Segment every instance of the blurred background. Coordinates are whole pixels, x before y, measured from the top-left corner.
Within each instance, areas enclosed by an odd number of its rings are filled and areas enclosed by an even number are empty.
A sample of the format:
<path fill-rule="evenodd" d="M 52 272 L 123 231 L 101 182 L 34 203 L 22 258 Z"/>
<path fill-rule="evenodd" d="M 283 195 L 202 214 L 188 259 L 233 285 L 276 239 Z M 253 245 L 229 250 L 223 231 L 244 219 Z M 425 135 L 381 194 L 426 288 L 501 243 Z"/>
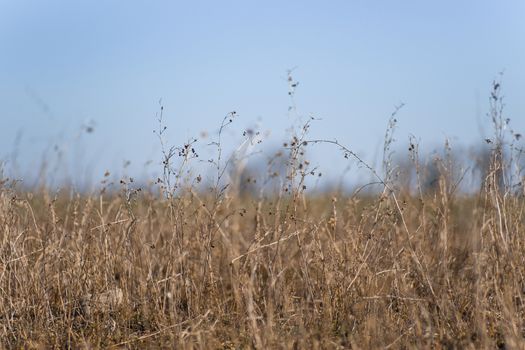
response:
<path fill-rule="evenodd" d="M 505 105 L 504 114 L 515 131 L 525 132 L 525 4 L 522 0 L 490 1 L 356 1 L 130 1 L 0 0 L 0 157 L 5 172 L 30 184 L 45 176 L 52 186 L 60 186 L 67 179 L 79 189 L 95 185 L 107 170 L 118 177 L 124 174 L 143 180 L 157 176 L 162 171 L 161 145 L 153 130 L 158 129 L 157 117 L 162 104 L 167 144 L 180 146 L 196 137 L 201 160 L 213 156 L 214 148 L 207 145 L 215 139 L 223 117 L 233 110 L 238 114 L 223 136 L 225 150 L 234 150 L 245 141 L 244 131 L 258 132 L 262 143 L 253 145 L 254 151 L 268 155 L 289 138 L 291 128 L 315 116 L 309 139 L 335 139 L 359 154 L 373 166 L 381 166 L 384 137 L 390 115 L 400 105 L 392 150 L 405 154 L 412 134 L 420 143 L 421 150 L 429 154 L 449 140 L 454 150 L 463 151 L 481 144 L 493 134 L 488 113 L 492 82 L 501 77 Z M 339 181 L 347 165 L 336 148 L 324 146 L 308 148 L 308 157 L 325 175 L 325 181 Z M 288 72 L 298 84 L 290 101 Z M 349 171 L 346 182 L 361 176 Z"/>

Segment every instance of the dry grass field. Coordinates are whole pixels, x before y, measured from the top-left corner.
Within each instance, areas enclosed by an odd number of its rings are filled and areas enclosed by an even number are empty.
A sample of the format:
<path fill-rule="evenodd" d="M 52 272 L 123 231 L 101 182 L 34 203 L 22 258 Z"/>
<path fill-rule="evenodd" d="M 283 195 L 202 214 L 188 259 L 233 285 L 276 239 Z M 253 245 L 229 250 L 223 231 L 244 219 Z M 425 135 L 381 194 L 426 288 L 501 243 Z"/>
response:
<path fill-rule="evenodd" d="M 495 135 L 491 141 L 492 151 L 478 190 L 467 192 L 458 190 L 459 180 L 448 167 L 446 157 L 438 161 L 439 175 L 430 189 L 417 184 L 405 187 L 386 156 L 385 174 L 377 175 L 378 191 L 312 193 L 305 190 L 305 178 L 318 175 L 304 157 L 304 149 L 322 141 L 308 141 L 306 126 L 282 149 L 288 165 L 279 188 L 263 193 L 240 191 L 224 185 L 222 166 L 227 163 L 217 141 L 217 181 L 206 188 L 197 186 L 202 177 L 182 178 L 194 154 L 191 144 L 178 149 L 163 147 L 165 175 L 155 185 L 139 190 L 131 179 L 121 179 L 120 190 L 80 193 L 64 190 L 58 193 L 44 187 L 28 191 L 3 178 L 0 190 L 0 341 L 3 348 L 59 348 L 322 349 L 523 349 L 525 345 L 525 233 L 523 184 L 507 182 L 510 167 L 497 107 L 493 116 Z M 417 145 L 411 145 L 414 179 L 424 175 L 417 162 Z M 342 148 L 342 157 L 365 165 L 352 151 L 333 143 L 336 150 Z M 392 140 L 387 131 L 384 154 L 388 154 Z M 173 166 L 175 158 L 183 160 Z"/>

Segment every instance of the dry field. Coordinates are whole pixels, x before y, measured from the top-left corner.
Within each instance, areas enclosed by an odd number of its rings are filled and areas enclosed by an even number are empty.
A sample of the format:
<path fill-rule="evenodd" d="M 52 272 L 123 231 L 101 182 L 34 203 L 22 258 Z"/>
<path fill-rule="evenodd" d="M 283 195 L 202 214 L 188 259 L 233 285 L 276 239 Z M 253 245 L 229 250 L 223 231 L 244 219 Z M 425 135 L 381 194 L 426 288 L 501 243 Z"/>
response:
<path fill-rule="evenodd" d="M 58 194 L 44 187 L 30 191 L 19 190 L 10 180 L 4 179 L 0 188 L 0 341 L 4 348 L 80 348 L 317 349 L 387 349 L 481 349 L 521 349 L 525 347 L 525 235 L 523 187 L 507 183 L 507 156 L 502 156 L 503 140 L 496 132 L 488 165 L 478 190 L 468 193 L 458 190 L 458 181 L 442 159 L 439 175 L 431 188 L 405 187 L 394 177 L 395 167 L 385 158 L 386 175 L 378 176 L 380 190 L 372 192 L 314 194 L 304 190 L 306 176 L 317 176 L 303 157 L 303 149 L 318 141 L 306 141 L 306 127 L 283 150 L 288 159 L 286 174 L 278 190 L 265 193 L 244 192 L 222 186 L 220 141 L 217 156 L 217 182 L 207 191 L 195 185 L 201 176 L 178 183 L 177 169 L 172 169 L 172 158 L 182 157 L 181 167 L 194 156 L 191 145 L 175 151 L 164 146 L 165 173 L 156 186 L 139 191 L 129 179 L 122 179 L 121 190 L 78 194 L 64 189 Z M 416 145 L 411 145 L 415 176 L 424 176 L 418 167 Z M 361 162 L 350 150 L 343 149 L 342 157 Z M 391 140 L 387 131 L 384 153 L 388 154 Z"/>

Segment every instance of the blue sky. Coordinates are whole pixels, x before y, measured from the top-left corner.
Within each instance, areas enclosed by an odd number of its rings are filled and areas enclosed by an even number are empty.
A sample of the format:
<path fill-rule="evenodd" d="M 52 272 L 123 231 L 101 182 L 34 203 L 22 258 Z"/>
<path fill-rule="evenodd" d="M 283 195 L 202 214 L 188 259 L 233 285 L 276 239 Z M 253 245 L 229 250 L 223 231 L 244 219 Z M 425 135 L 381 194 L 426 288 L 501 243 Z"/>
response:
<path fill-rule="evenodd" d="M 525 3 L 520 0 L 498 1 L 372 1 L 130 1 L 0 0 L 0 157 L 7 161 L 15 148 L 18 153 L 19 171 L 27 177 L 34 175 L 43 157 L 52 157 L 54 145 L 63 151 L 70 176 L 100 178 L 105 169 L 118 172 L 125 160 L 132 161 L 128 171 L 140 176 L 155 169 L 160 159 L 158 141 L 153 133 L 158 102 L 162 98 L 170 143 L 179 145 L 204 131 L 214 134 L 225 113 L 234 110 L 240 115 L 226 138 L 233 145 L 242 141 L 242 129 L 256 126 L 268 133 L 265 145 L 280 144 L 292 121 L 288 115 L 286 70 L 295 67 L 294 76 L 300 83 L 296 96 L 299 113 L 322 118 L 312 127 L 312 137 L 337 139 L 372 162 L 377 158 L 390 112 L 402 101 L 407 105 L 398 114 L 397 146 L 404 149 L 410 134 L 417 136 L 425 147 L 434 148 L 448 138 L 456 145 L 478 143 L 490 129 L 486 115 L 491 80 L 502 70 L 507 114 L 516 130 L 525 132 Z M 323 148 L 312 153 L 315 162 L 335 173 L 343 168 L 339 155 Z M 94 133 L 82 133 L 82 125 L 94 125 Z M 143 166 L 148 160 L 154 161 L 147 171 Z"/>

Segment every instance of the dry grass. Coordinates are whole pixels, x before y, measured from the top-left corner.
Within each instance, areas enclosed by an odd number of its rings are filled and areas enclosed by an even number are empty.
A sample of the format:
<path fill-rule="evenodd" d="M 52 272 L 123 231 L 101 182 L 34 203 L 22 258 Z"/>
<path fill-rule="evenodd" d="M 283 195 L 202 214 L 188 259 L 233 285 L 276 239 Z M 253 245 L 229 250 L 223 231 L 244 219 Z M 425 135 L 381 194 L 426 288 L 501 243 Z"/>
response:
<path fill-rule="evenodd" d="M 192 191 L 168 200 L 146 193 L 130 202 L 120 195 L 75 195 L 52 198 L 47 190 L 17 195 L 4 186 L 0 193 L 1 259 L 0 339 L 5 347 L 105 347 L 109 346 L 148 347 L 175 345 L 181 348 L 481 348 L 520 348 L 524 346 L 525 232 L 523 197 L 488 189 L 473 197 L 448 194 L 444 177 L 439 190 L 420 198 L 401 193 L 395 198 L 386 192 L 376 197 L 314 197 L 301 194 L 257 200 L 235 196 L 209 197 Z"/>
<path fill-rule="evenodd" d="M 502 184 L 502 158 L 496 146 L 479 193 L 462 195 L 452 174 L 443 171 L 430 191 L 414 191 L 395 185 L 393 171 L 387 170 L 382 193 L 350 196 L 339 193 L 316 195 L 304 193 L 304 177 L 312 171 L 302 157 L 307 127 L 292 139 L 287 151 L 290 156 L 285 184 L 277 191 L 261 197 L 224 189 L 221 183 L 221 160 L 217 160 L 217 181 L 211 192 L 171 183 L 167 189 L 168 180 L 179 179 L 169 163 L 175 148 L 165 151 L 164 193 L 145 190 L 137 194 L 124 182 L 122 193 L 54 194 L 44 188 L 30 192 L 17 191 L 5 181 L 0 188 L 0 341 L 4 348 L 146 348 L 303 348 L 414 348 L 497 348 L 516 349 L 525 347 L 525 230 L 523 193 Z M 183 167 L 195 153 L 189 146 L 179 150 Z M 387 132 L 385 154 L 392 139 Z M 385 157 L 385 167 L 390 168 L 390 157 Z M 344 151 L 344 156 L 352 158 L 357 155 Z M 415 152 L 416 174 L 420 174 Z"/>

